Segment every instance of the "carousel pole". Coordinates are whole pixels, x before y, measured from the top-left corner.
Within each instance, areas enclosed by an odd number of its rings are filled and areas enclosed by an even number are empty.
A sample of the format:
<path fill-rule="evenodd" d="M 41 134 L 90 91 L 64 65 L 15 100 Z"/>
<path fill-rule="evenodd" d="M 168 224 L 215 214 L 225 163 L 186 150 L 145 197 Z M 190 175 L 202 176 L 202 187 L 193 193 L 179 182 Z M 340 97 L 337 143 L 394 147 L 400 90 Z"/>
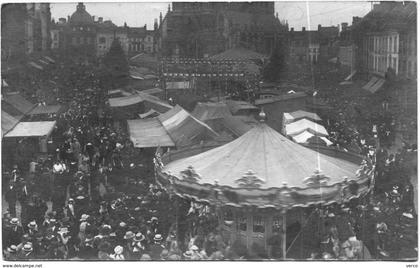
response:
<path fill-rule="evenodd" d="M 286 231 L 286 216 L 287 210 L 284 210 L 282 216 L 282 222 L 283 220 L 282 229 L 282 256 L 283 260 L 286 260 L 286 241 L 287 236 Z"/>

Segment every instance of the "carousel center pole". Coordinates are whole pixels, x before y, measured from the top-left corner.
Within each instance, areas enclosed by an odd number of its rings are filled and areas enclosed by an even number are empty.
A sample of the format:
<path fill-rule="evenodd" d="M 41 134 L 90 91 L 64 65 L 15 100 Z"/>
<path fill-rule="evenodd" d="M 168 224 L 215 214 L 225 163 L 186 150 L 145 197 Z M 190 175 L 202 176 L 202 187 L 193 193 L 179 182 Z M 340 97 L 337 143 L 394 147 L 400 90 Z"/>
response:
<path fill-rule="evenodd" d="M 286 215 L 287 211 L 285 210 L 283 213 L 282 218 L 283 216 L 282 222 L 283 220 L 282 229 L 282 256 L 283 260 L 286 260 L 286 240 L 287 236 L 286 231 Z"/>

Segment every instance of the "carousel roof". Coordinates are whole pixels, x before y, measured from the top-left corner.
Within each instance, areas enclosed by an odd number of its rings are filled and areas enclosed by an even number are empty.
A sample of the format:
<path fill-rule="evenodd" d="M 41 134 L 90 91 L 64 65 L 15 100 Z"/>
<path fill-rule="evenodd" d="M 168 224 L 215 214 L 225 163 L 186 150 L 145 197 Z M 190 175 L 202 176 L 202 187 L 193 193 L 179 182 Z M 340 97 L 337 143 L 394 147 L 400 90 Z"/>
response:
<path fill-rule="evenodd" d="M 355 178 L 359 166 L 353 163 L 318 153 L 293 142 L 263 123 L 262 122 L 242 136 L 227 144 L 200 154 L 171 162 L 162 168 L 162 172 L 175 177 L 181 181 L 185 179 L 185 172 L 189 170 L 196 174 L 198 184 L 209 184 L 214 185 L 216 181 L 221 187 L 226 186 L 234 188 L 242 188 L 250 184 L 256 186 L 253 188 L 264 189 L 290 187 L 306 188 L 312 176 L 321 174 L 327 179 L 329 185 L 342 182 L 346 178 Z"/>

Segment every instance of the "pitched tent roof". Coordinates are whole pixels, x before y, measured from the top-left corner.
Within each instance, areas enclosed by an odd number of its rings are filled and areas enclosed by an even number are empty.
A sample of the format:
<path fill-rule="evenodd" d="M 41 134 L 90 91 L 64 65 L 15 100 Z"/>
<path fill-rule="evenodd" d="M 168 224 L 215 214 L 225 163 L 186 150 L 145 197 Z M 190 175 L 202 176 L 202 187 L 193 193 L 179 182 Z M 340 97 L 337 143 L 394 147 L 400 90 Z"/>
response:
<path fill-rule="evenodd" d="M 3 111 L 1 111 L 1 126 L 2 136 L 13 128 L 19 121 L 18 119 Z"/>
<path fill-rule="evenodd" d="M 14 95 L 11 95 L 4 97 L 4 101 L 8 103 L 14 107 L 20 112 L 24 114 L 26 114 L 30 111 L 35 107 L 35 104 L 32 103 L 25 99 L 25 98 L 18 94 Z"/>
<path fill-rule="evenodd" d="M 316 141 L 313 139 L 317 138 L 321 139 L 323 142 L 324 143 L 328 146 L 332 144 L 331 140 L 330 142 L 326 137 L 319 137 L 308 131 L 305 131 L 301 133 L 292 137 L 293 140 L 298 143 L 305 143 L 313 141 Z"/>
<path fill-rule="evenodd" d="M 21 122 L 16 125 L 12 130 L 5 135 L 5 137 L 37 137 L 48 136 L 53 130 L 55 126 L 56 122 L 57 121 L 41 121 L 37 122 Z"/>
<path fill-rule="evenodd" d="M 289 113 L 284 113 L 284 123 L 287 124 L 296 121 L 300 119 L 305 118 L 309 119 L 313 121 L 321 121 L 321 118 L 315 113 L 313 113 L 301 110 L 300 110 Z"/>
<path fill-rule="evenodd" d="M 297 135 L 305 131 L 308 131 L 314 134 L 321 136 L 328 136 L 328 133 L 326 129 L 321 125 L 304 118 L 305 119 L 302 119 L 286 125 L 285 128 L 285 134 L 289 136 L 292 136 Z"/>
<path fill-rule="evenodd" d="M 253 51 L 243 48 L 233 48 L 222 52 L 222 53 L 211 56 L 210 59 L 217 60 L 228 60 L 239 61 L 256 60 L 260 60 L 268 57 L 266 57 L 266 56 L 257 52 Z"/>
<path fill-rule="evenodd" d="M 191 144 L 194 139 L 205 136 L 207 137 L 214 138 L 218 136 L 218 134 L 206 124 L 202 122 L 194 117 L 181 107 L 178 105 L 173 108 L 167 112 L 158 116 L 159 119 L 162 124 L 175 143 L 177 147 L 185 146 Z"/>
<path fill-rule="evenodd" d="M 58 105 L 46 105 L 48 106 L 38 105 L 40 106 L 36 106 L 33 110 L 29 112 L 30 115 L 43 114 L 47 114 L 58 113 L 60 110 L 62 106 Z"/>
<path fill-rule="evenodd" d="M 234 114 L 242 110 L 252 110 L 259 111 L 259 108 L 255 106 L 250 103 L 243 101 L 225 100 L 227 101 L 225 101 L 228 106 L 231 113 Z"/>
<path fill-rule="evenodd" d="M 328 185 L 342 182 L 344 177 L 355 178 L 358 165 L 344 160 L 324 155 L 295 143 L 291 141 L 265 124 L 258 125 L 232 142 L 200 154 L 170 162 L 163 167 L 162 172 L 174 176 L 182 182 L 185 178 L 182 173 L 191 166 L 200 178 L 197 182 L 201 185 L 212 184 L 217 180 L 220 187 L 226 186 L 234 188 L 240 187 L 238 180 L 242 178 L 247 171 L 251 170 L 261 183 L 259 189 L 282 188 L 286 183 L 288 187 L 299 187 L 304 188 L 308 187 L 304 180 L 313 175 L 315 170 L 320 170 L 322 174 L 329 177 Z"/>
<path fill-rule="evenodd" d="M 157 147 L 161 146 L 165 147 L 169 147 L 176 146 L 161 123 L 158 118 L 151 118 L 148 119 L 127 120 L 130 138 L 136 148 L 140 148 Z"/>
<path fill-rule="evenodd" d="M 127 96 L 115 98 L 111 98 L 108 100 L 109 102 L 110 107 L 123 107 L 133 105 L 139 103 L 143 101 L 143 98 L 139 95 L 129 95 L 131 96 Z"/>
<path fill-rule="evenodd" d="M 192 114 L 194 117 L 204 122 L 208 120 L 218 119 L 230 116 L 232 116 L 232 115 L 228 107 L 225 103 L 208 103 L 210 102 L 204 103 L 198 102 L 193 111 Z"/>

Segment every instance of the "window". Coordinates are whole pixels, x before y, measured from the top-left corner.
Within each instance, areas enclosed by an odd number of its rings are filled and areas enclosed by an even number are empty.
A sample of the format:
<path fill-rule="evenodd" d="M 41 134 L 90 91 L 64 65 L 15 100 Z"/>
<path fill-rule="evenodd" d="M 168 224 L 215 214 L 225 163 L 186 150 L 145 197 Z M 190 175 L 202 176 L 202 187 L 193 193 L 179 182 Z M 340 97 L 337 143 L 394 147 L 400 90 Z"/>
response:
<path fill-rule="evenodd" d="M 263 218 L 260 216 L 254 216 L 253 219 L 253 232 L 256 233 L 265 233 L 265 229 L 264 222 Z"/>
<path fill-rule="evenodd" d="M 240 231 L 242 231 L 246 232 L 247 230 L 247 219 L 246 215 L 245 215 L 242 213 L 240 213 L 237 218 L 237 229 Z"/>
<path fill-rule="evenodd" d="M 272 225 L 272 231 L 273 233 L 277 231 L 278 232 L 282 231 L 281 230 L 281 220 L 279 216 L 275 216 L 274 218 L 273 216 Z"/>
<path fill-rule="evenodd" d="M 99 43 L 102 44 L 104 44 L 106 41 L 105 37 L 100 37 L 99 39 Z"/>

